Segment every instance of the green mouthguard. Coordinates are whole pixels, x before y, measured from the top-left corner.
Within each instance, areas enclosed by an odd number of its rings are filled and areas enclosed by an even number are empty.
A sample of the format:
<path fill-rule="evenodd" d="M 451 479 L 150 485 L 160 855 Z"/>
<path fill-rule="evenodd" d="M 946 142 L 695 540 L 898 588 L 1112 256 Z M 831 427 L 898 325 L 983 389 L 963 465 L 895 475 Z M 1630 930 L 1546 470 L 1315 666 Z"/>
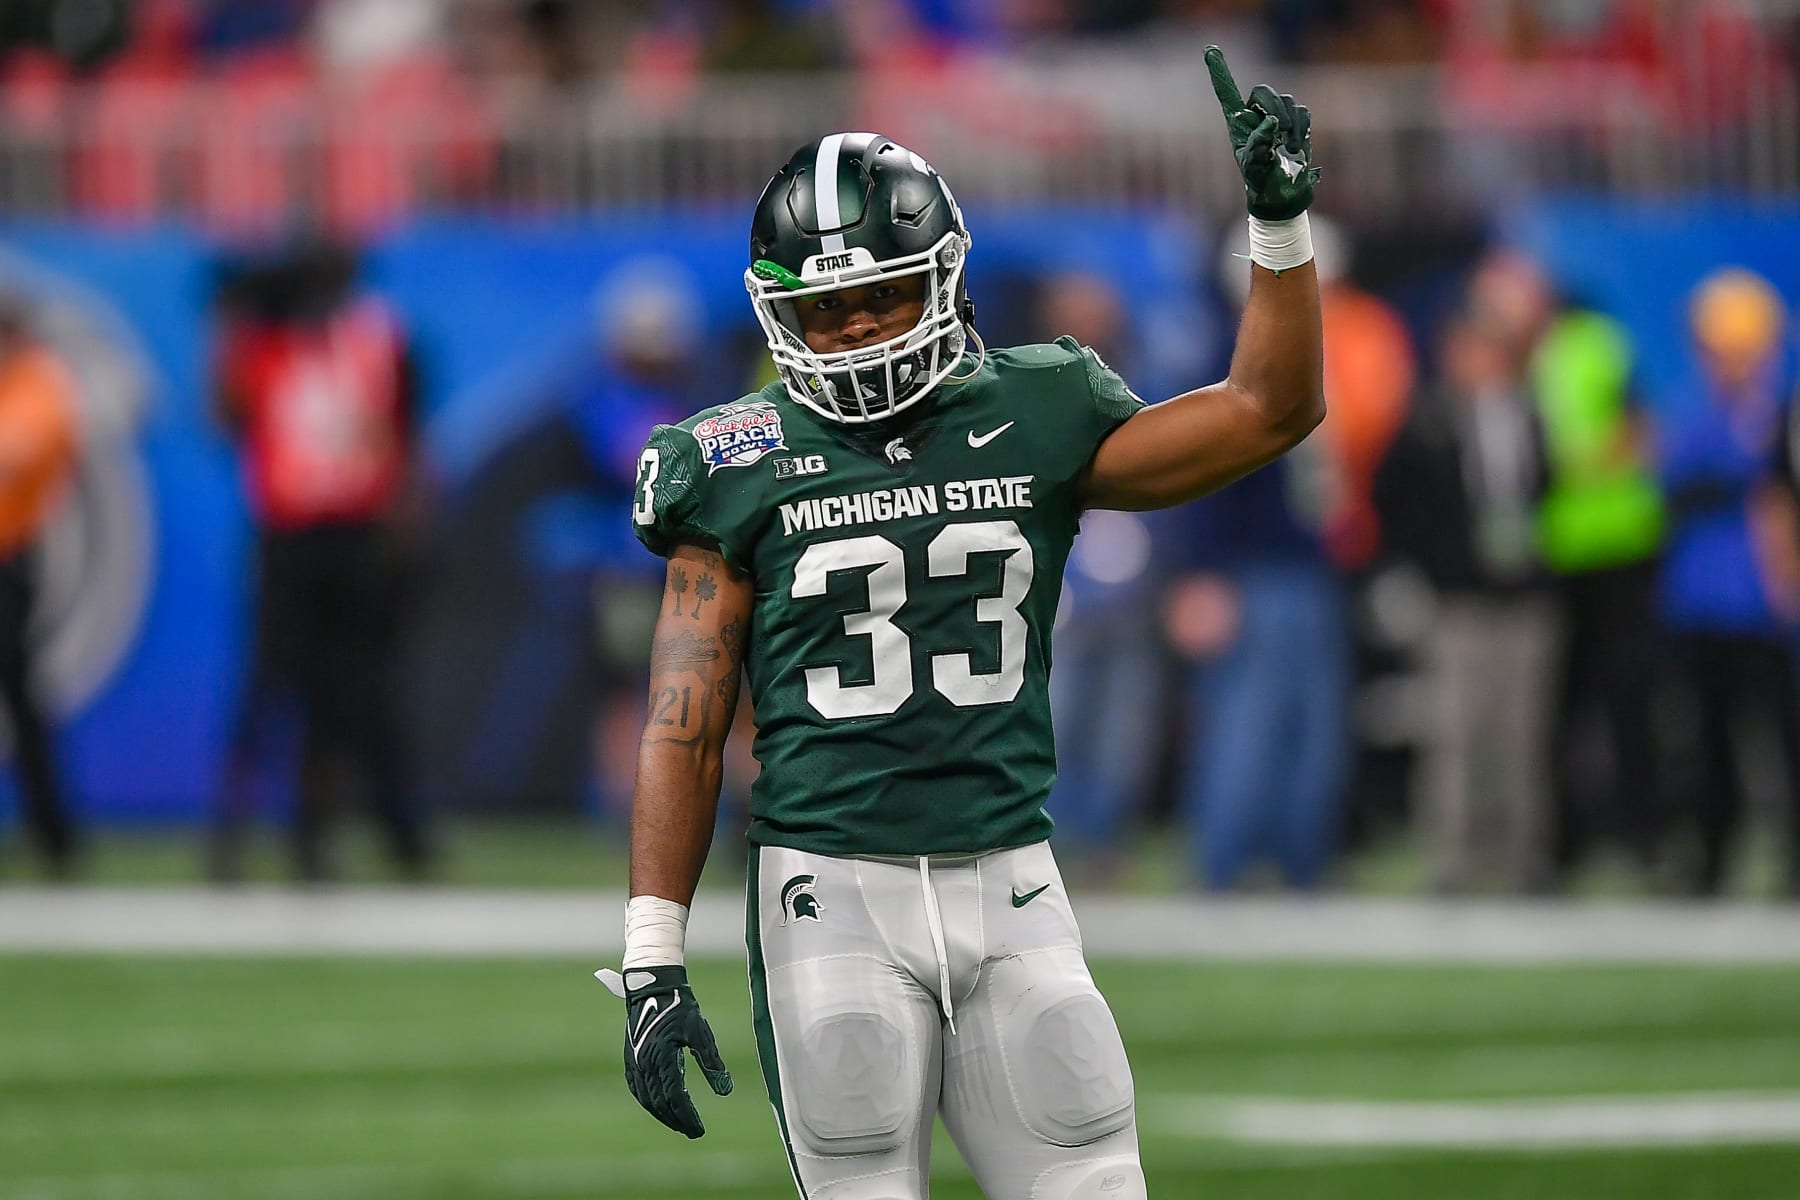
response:
<path fill-rule="evenodd" d="M 759 277 L 779 284 L 790 290 L 799 290 L 807 286 L 801 278 L 781 265 L 768 260 L 756 260 L 751 267 L 752 273 Z"/>

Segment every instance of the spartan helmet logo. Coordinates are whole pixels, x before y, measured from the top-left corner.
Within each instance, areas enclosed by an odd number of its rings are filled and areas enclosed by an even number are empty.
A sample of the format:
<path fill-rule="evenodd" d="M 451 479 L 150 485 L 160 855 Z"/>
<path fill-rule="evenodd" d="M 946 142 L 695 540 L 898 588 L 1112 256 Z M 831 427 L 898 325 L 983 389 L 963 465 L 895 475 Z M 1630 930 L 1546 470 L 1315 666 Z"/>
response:
<path fill-rule="evenodd" d="M 792 878 L 782 887 L 783 926 L 801 920 L 821 921 L 824 908 L 814 893 L 816 878 L 814 874 L 802 874 Z"/>
<path fill-rule="evenodd" d="M 884 452 L 890 464 L 897 464 L 902 461 L 910 461 L 913 456 L 910 450 L 905 446 L 902 438 L 896 437 L 886 444 Z"/>

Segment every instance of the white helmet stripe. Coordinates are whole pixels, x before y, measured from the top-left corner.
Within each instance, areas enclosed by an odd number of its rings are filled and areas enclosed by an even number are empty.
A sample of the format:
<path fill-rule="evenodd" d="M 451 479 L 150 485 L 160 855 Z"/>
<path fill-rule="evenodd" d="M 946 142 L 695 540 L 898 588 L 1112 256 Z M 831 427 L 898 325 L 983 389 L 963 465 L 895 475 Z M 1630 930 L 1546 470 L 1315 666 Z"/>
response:
<path fill-rule="evenodd" d="M 814 188 L 816 229 L 833 230 L 842 224 L 838 186 L 838 170 L 840 150 L 846 134 L 839 133 L 829 135 L 822 139 L 816 160 Z M 846 249 L 844 234 L 831 233 L 824 236 L 822 249 L 825 254 L 843 253 Z"/>

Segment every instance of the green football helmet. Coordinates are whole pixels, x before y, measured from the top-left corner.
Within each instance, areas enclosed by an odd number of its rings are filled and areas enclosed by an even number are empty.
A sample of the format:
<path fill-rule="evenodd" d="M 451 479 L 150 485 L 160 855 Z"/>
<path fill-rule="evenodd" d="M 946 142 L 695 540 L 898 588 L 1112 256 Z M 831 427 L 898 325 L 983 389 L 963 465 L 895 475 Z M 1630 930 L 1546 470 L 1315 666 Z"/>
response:
<path fill-rule="evenodd" d="M 853 425 L 885 419 L 918 402 L 955 370 L 972 335 L 973 306 L 965 294 L 964 269 L 971 240 L 955 199 L 935 170 L 920 156 L 885 137 L 870 133 L 837 133 L 800 148 L 763 191 L 753 218 L 745 283 L 781 379 L 792 399 L 831 420 Z M 915 275 L 927 275 L 924 311 L 913 329 L 877 345 L 824 354 L 811 351 L 801 334 L 795 302 L 813 295 Z"/>

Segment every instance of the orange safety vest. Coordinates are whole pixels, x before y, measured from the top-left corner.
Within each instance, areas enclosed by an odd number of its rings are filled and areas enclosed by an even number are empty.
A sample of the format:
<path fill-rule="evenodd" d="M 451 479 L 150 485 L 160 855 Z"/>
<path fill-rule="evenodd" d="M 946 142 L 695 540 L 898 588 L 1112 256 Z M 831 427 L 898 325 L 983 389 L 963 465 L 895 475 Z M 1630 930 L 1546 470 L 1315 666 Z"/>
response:
<path fill-rule="evenodd" d="M 76 464 L 77 441 L 74 382 L 59 360 L 46 348 L 30 346 L 0 360 L 0 557 L 10 557 L 39 536 L 65 491 Z"/>

